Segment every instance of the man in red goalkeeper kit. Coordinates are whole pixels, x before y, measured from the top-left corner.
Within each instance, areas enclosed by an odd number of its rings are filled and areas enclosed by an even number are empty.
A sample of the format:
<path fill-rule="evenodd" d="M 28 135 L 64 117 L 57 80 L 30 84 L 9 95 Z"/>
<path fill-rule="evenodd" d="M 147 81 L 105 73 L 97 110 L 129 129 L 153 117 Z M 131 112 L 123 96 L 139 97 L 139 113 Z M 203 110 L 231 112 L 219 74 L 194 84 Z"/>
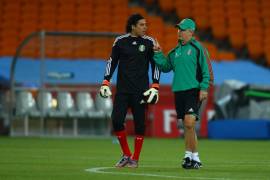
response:
<path fill-rule="evenodd" d="M 145 116 L 147 103 L 155 104 L 158 100 L 158 92 L 160 75 L 160 71 L 155 65 L 153 58 L 154 53 L 153 49 L 155 41 L 150 37 L 145 35 L 147 27 L 145 18 L 139 14 L 134 14 L 129 17 L 127 22 L 126 29 L 127 34 L 117 37 L 114 42 L 111 55 L 107 63 L 103 82 L 100 91 L 100 95 L 105 98 L 112 95 L 111 91 L 109 87 L 111 78 L 117 66 L 118 66 L 117 82 L 116 87 L 116 93 L 114 99 L 112 115 L 111 114 L 113 129 L 121 146 L 122 152 L 122 156 L 115 166 L 119 168 L 124 167 L 137 168 L 140 154 L 144 139 L 145 125 Z M 132 154 L 129 147 L 125 130 L 125 118 L 128 108 L 131 108 L 133 116 L 135 128 L 134 153 Z M 151 65 L 152 73 L 152 84 L 149 89 L 149 80 L 148 75 L 149 65 Z"/>

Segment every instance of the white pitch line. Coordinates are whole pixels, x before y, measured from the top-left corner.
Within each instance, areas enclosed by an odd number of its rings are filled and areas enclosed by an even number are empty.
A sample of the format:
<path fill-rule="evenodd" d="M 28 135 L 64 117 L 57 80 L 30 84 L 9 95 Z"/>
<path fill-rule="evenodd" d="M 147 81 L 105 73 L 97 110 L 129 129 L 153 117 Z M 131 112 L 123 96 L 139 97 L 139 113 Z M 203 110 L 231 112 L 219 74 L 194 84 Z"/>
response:
<path fill-rule="evenodd" d="M 193 177 L 175 176 L 162 175 L 154 174 L 144 173 L 140 173 L 122 172 L 110 172 L 104 171 L 102 170 L 111 169 L 116 169 L 113 167 L 97 167 L 93 168 L 85 169 L 85 171 L 93 173 L 104 174 L 108 174 L 123 175 L 140 176 L 153 177 L 164 178 L 168 178 L 185 179 L 196 179 L 201 180 L 199 179 L 206 180 L 227 180 L 229 179 L 223 178 L 218 178 L 200 177 Z M 148 166 L 143 166 L 146 167 Z"/>

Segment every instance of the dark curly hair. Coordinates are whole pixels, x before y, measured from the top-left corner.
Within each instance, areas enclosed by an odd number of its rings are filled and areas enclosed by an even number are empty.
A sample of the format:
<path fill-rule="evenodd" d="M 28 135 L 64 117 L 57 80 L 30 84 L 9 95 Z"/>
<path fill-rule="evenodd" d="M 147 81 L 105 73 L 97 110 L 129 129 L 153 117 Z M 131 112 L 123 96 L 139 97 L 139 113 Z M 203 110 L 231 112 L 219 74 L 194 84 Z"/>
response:
<path fill-rule="evenodd" d="M 132 15 L 128 18 L 126 28 L 126 32 L 129 33 L 132 31 L 132 25 L 136 26 L 136 24 L 137 24 L 139 20 L 144 19 L 145 19 L 143 16 L 137 13 Z"/>

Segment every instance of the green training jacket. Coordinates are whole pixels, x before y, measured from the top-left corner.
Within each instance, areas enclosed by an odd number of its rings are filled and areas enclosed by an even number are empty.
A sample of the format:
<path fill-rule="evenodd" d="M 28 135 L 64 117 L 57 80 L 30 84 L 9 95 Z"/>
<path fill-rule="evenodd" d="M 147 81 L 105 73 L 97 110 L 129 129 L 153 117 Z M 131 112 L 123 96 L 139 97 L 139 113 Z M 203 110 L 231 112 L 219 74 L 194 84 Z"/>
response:
<path fill-rule="evenodd" d="M 156 64 L 162 72 L 169 72 L 172 70 L 174 71 L 174 75 L 173 79 L 172 90 L 173 92 L 180 91 L 188 90 L 193 88 L 197 88 L 201 90 L 207 90 L 209 86 L 210 75 L 207 60 L 207 52 L 205 48 L 197 41 L 193 38 L 183 46 L 180 41 L 177 46 L 169 52 L 167 57 L 161 52 L 155 52 L 154 56 L 154 60 Z"/>

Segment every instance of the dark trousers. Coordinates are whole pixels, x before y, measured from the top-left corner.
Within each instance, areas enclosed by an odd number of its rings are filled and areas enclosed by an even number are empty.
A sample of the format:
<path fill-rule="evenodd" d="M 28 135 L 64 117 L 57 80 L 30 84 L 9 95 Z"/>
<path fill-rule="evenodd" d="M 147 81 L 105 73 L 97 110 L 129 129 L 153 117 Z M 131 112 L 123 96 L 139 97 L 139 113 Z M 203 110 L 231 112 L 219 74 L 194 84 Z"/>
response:
<path fill-rule="evenodd" d="M 145 115 L 146 105 L 144 104 L 139 104 L 142 99 L 142 94 L 130 94 L 118 93 L 115 95 L 112 116 L 112 123 L 114 131 L 121 131 L 125 129 L 125 125 L 124 125 L 127 112 L 127 111 L 130 106 L 133 116 L 133 118 L 135 127 L 135 131 L 136 135 L 144 135 L 145 131 Z"/>

